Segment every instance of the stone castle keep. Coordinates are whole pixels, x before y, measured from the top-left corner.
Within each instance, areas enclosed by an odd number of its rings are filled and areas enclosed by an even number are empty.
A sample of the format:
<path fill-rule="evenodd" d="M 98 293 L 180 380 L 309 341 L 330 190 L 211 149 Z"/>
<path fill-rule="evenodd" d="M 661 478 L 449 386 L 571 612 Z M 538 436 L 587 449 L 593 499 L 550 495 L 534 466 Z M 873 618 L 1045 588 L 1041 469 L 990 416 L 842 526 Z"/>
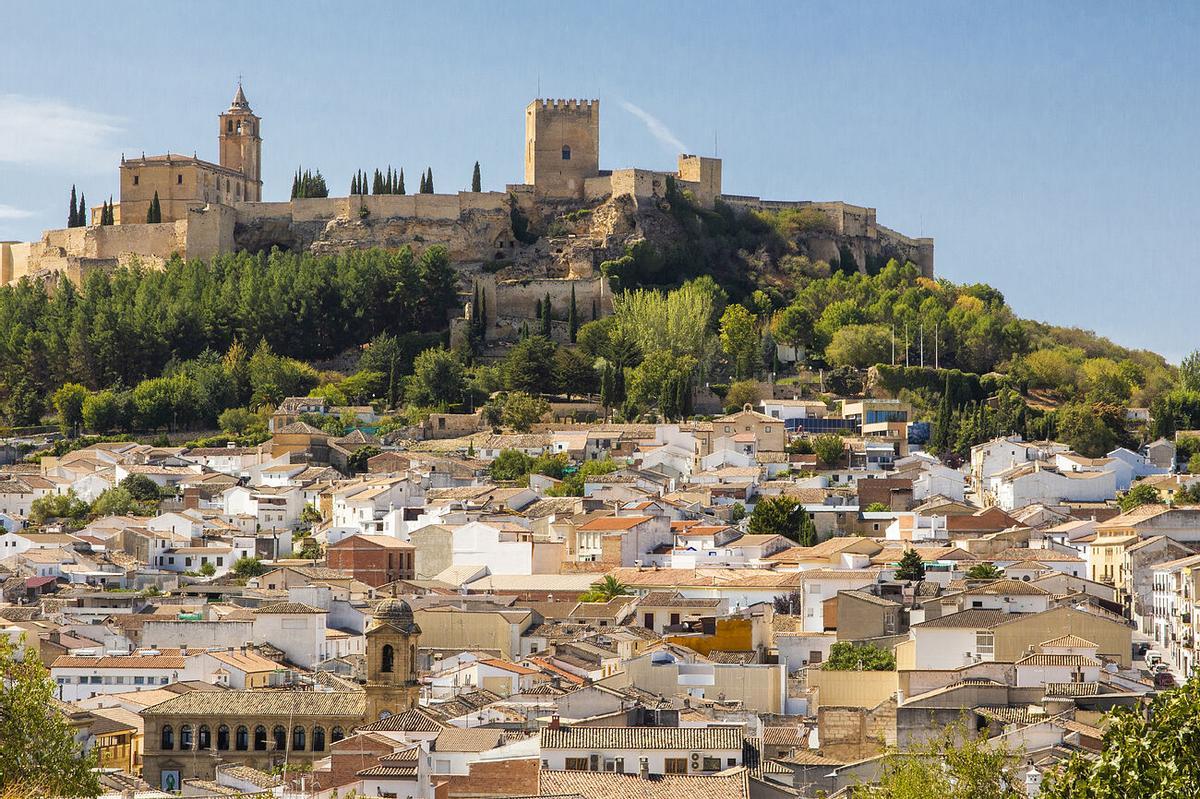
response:
<path fill-rule="evenodd" d="M 99 208 L 93 208 L 91 225 L 46 231 L 37 242 L 0 242 L 0 281 L 7 283 L 26 278 L 51 281 L 63 275 L 78 283 L 90 272 L 135 263 L 158 268 L 173 256 L 202 259 L 239 250 L 259 251 L 277 246 L 288 250 L 333 253 L 354 248 L 445 245 L 459 268 L 466 292 L 478 284 L 488 300 L 488 338 L 506 338 L 534 314 L 535 304 L 548 292 L 556 305 L 568 302 L 573 288 L 580 306 L 602 315 L 611 306 L 597 268 L 602 260 L 619 256 L 627 243 L 639 237 L 637 214 L 663 206 L 670 178 L 706 208 L 720 201 L 742 210 L 818 209 L 829 219 L 828 229 L 805 237 L 810 256 L 831 261 L 848 250 L 860 266 L 881 255 L 915 262 L 926 276 L 933 276 L 933 239 L 911 238 L 877 224 L 875 209 L 834 202 L 784 202 L 722 193 L 722 161 L 681 153 L 674 173 L 643 169 L 600 170 L 600 100 L 533 100 L 525 110 L 524 184 L 507 185 L 504 192 L 460 192 L 453 194 L 361 195 L 262 202 L 262 128 L 240 85 L 229 108 L 218 116 L 218 164 L 179 154 L 122 158 L 115 225 L 100 226 Z M 515 215 L 547 233 L 532 243 L 523 243 L 512 229 Z M 148 206 L 157 191 L 163 221 L 145 224 Z M 567 224 L 564 214 L 586 208 L 592 212 Z"/>

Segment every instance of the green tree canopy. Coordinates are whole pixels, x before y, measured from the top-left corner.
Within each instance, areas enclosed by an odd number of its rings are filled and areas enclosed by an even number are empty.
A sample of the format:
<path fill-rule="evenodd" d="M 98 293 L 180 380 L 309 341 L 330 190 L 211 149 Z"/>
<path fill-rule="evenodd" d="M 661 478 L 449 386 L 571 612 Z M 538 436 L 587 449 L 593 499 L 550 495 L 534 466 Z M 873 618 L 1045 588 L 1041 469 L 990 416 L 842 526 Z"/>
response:
<path fill-rule="evenodd" d="M 454 404 L 462 401 L 465 388 L 465 371 L 458 357 L 448 350 L 440 347 L 427 350 L 418 355 L 414 362 L 414 371 L 406 393 L 409 401 L 422 405 L 444 406 Z"/>
<path fill-rule="evenodd" d="M 15 644 L 6 636 L 0 636 L 0 674 L 5 676 L 0 682 L 0 795 L 7 797 L 32 797 L 36 799 L 55 799 L 59 797 L 96 797 L 101 792 L 97 774 L 92 770 L 96 765 L 94 748 L 89 756 L 81 756 L 81 749 L 74 737 L 75 731 L 55 705 L 55 687 L 35 648 Z"/>
<path fill-rule="evenodd" d="M 1153 486 L 1143 482 L 1137 482 L 1118 501 L 1123 512 L 1127 512 L 1142 505 L 1149 504 L 1161 504 L 1162 501 L 1157 490 Z"/>
<path fill-rule="evenodd" d="M 898 581 L 920 581 L 924 579 L 925 573 L 924 563 L 920 555 L 913 549 L 909 548 L 905 550 L 899 561 L 894 579 Z"/>
<path fill-rule="evenodd" d="M 750 516 L 749 531 L 753 534 L 771 534 L 780 535 L 790 539 L 802 546 L 815 546 L 817 536 L 815 526 L 812 519 L 798 499 L 786 496 L 760 498 Z"/>
<path fill-rule="evenodd" d="M 859 644 L 843 641 L 835 643 L 831 646 L 829 656 L 822 665 L 822 670 L 835 671 L 853 671 L 857 670 L 874 671 L 895 671 L 896 661 L 893 651 L 870 644 Z"/>
<path fill-rule="evenodd" d="M 1147 708 L 1119 708 L 1108 715 L 1100 755 L 1086 757 L 1076 754 L 1057 771 L 1048 774 L 1039 795 L 1043 799 L 1183 799 L 1200 795 L 1200 729 L 1200 678 L 1194 677 L 1181 686 L 1155 695 Z"/>

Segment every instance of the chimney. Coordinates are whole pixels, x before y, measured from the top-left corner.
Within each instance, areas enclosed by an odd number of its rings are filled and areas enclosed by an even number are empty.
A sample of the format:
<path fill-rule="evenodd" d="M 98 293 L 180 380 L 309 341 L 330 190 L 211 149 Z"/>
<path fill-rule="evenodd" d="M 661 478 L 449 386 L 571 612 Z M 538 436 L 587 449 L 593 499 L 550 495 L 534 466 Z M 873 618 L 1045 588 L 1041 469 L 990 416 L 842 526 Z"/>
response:
<path fill-rule="evenodd" d="M 641 779 L 649 779 L 649 774 L 648 757 L 643 756 L 639 758 L 639 769 L 638 774 Z"/>
<path fill-rule="evenodd" d="M 180 649 L 180 655 L 184 657 L 188 657 L 188 648 L 187 644 L 181 644 Z"/>
<path fill-rule="evenodd" d="M 558 713 L 554 713 L 551 718 L 549 725 L 549 729 L 554 730 L 560 730 L 560 717 Z"/>

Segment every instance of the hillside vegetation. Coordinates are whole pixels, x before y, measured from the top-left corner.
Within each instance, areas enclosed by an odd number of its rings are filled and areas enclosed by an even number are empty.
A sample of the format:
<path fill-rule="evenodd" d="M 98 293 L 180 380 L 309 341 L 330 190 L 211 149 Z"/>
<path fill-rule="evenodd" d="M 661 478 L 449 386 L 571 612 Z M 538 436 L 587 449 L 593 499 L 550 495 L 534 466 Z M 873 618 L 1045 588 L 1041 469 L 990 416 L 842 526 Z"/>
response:
<path fill-rule="evenodd" d="M 206 263 L 172 260 L 162 272 L 126 268 L 90 275 L 79 289 L 64 280 L 50 291 L 31 281 L 0 289 L 0 409 L 7 425 L 29 425 L 55 418 L 66 431 L 103 433 L 222 427 L 235 434 L 262 428 L 257 413 L 289 395 L 313 392 L 338 405 L 371 402 L 392 414 L 384 429 L 412 423 L 430 408 L 468 409 L 484 405 L 493 423 L 526 428 L 544 408 L 543 395 L 596 395 L 612 419 L 677 419 L 692 415 L 693 388 L 709 383 L 730 407 L 755 399 L 756 381 L 771 372 L 781 379 L 820 374 L 825 391 L 844 394 L 867 390 L 905 398 L 933 425 L 932 447 L 948 455 L 995 434 L 1057 435 L 1087 454 L 1200 425 L 1200 359 L 1190 358 L 1177 370 L 1155 353 L 1125 349 L 1091 332 L 1018 319 L 1000 292 L 984 283 L 963 285 L 922 277 L 914 264 L 810 261 L 803 242 L 824 224 L 820 212 L 740 213 L 719 203 L 714 210 L 700 209 L 671 187 L 663 207 L 638 214 L 643 236 L 601 267 L 615 291 L 614 316 L 582 325 L 570 315 L 574 346 L 558 346 L 547 337 L 549 319 L 537 320 L 501 362 L 483 362 L 476 355 L 480 331 L 472 328 L 471 345 L 448 351 L 445 320 L 463 299 L 454 268 L 443 248 L 351 251 L 336 256 L 286 253 L 224 255 Z M 1125 410 L 1129 406 L 1152 407 L 1156 422 L 1149 431 L 1128 427 Z M 313 361 L 338 356 L 357 367 L 343 372 L 319 371 Z M 911 364 L 917 364 L 922 337 L 927 368 L 889 366 L 903 363 L 906 330 Z M 779 360 L 780 347 L 803 353 L 796 364 Z"/>

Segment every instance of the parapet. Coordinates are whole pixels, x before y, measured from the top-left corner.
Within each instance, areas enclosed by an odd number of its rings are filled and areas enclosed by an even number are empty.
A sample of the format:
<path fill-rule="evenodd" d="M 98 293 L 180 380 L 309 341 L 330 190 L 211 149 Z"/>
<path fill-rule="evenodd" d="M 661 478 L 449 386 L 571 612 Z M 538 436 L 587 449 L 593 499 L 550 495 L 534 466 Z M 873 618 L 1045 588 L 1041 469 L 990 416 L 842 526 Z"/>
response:
<path fill-rule="evenodd" d="M 566 112 L 571 112 L 588 114 L 599 113 L 599 99 L 559 99 L 539 98 L 530 103 L 529 108 L 534 108 L 541 111 Z"/>

